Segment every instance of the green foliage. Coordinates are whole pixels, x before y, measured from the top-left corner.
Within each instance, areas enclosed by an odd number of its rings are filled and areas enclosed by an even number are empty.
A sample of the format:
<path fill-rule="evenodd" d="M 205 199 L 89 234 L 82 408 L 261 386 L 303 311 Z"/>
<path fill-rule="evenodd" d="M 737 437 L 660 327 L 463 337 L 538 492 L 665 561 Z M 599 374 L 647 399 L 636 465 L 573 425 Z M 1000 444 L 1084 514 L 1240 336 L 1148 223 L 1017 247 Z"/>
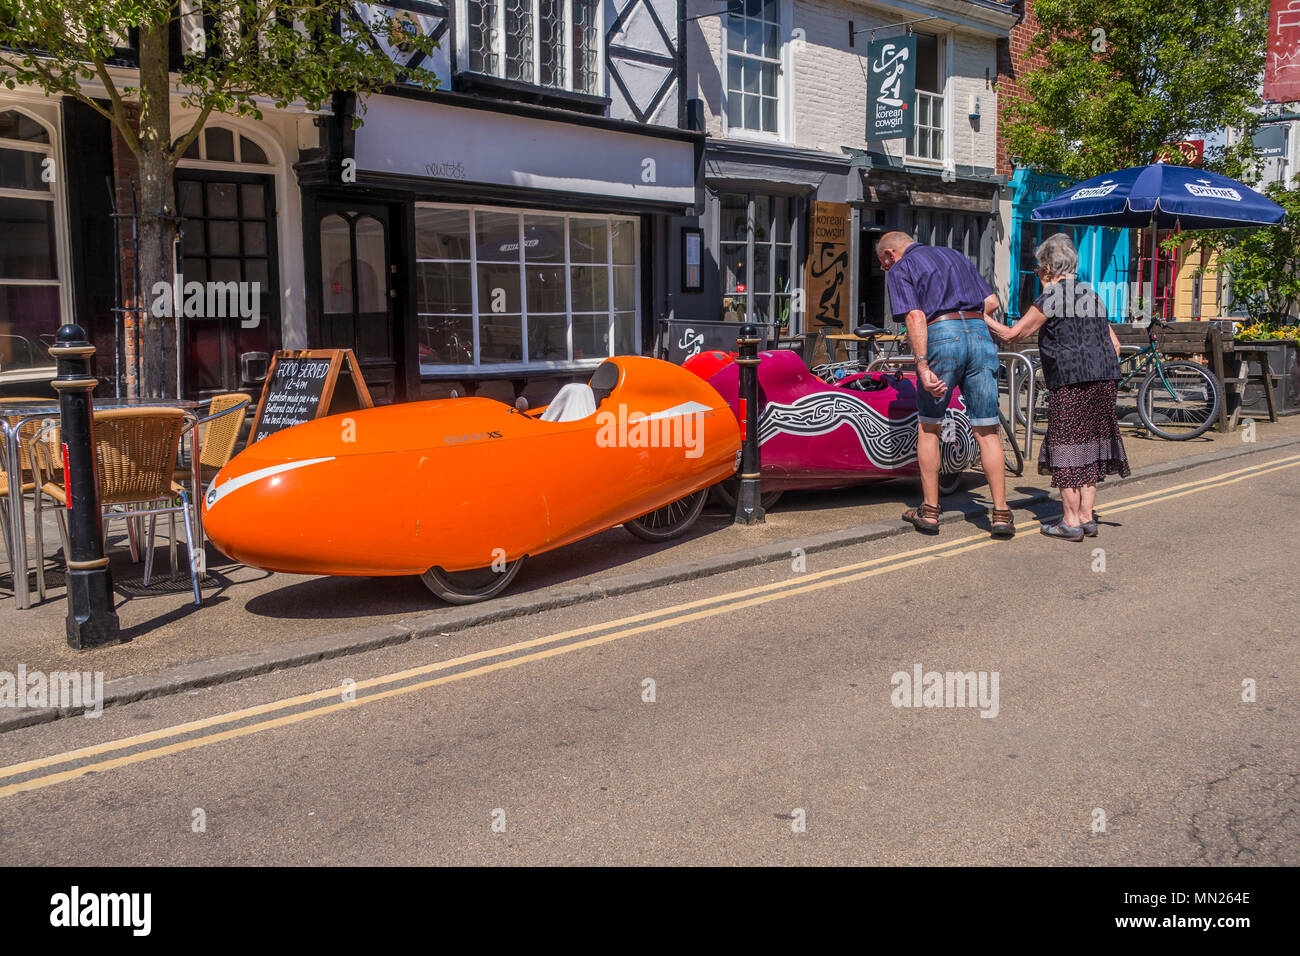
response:
<path fill-rule="evenodd" d="M 1046 56 L 1047 65 L 1024 75 L 1029 101 L 1011 105 L 1005 129 L 1010 153 L 1033 167 L 1082 180 L 1114 170 L 1151 163 L 1163 146 L 1201 133 L 1226 128 L 1254 129 L 1263 65 L 1269 0 L 1035 0 L 1032 6 L 1040 27 L 1029 48 Z M 1244 143 L 1210 151 L 1205 166 L 1232 175 L 1238 174 L 1250 149 L 1248 136 Z"/>
<path fill-rule="evenodd" d="M 1196 247 L 1217 254 L 1219 264 L 1230 272 L 1233 302 L 1245 311 L 1261 333 L 1274 328 L 1297 310 L 1300 300 L 1300 239 L 1296 232 L 1300 221 L 1300 185 L 1271 183 L 1262 192 L 1286 210 L 1288 219 L 1281 224 L 1249 230 L 1217 230 L 1191 234 Z"/>
<path fill-rule="evenodd" d="M 438 83 L 433 73 L 418 68 L 402 71 L 377 47 L 372 35 L 391 37 L 408 49 L 429 53 L 437 44 L 413 32 L 413 24 L 376 13 L 367 30 L 352 17 L 352 5 L 344 0 L 287 3 L 282 0 L 201 0 L 201 14 L 183 13 L 175 0 L 0 0 L 0 82 L 11 89 L 20 84 L 38 87 L 51 94 L 77 96 L 115 123 L 135 153 L 161 149 L 170 165 L 184 151 L 212 112 L 259 118 L 267 102 L 279 110 L 294 104 L 319 110 L 335 92 L 373 92 L 403 81 L 431 90 Z M 147 129 L 134 130 L 122 102 L 136 100 L 146 112 L 149 96 L 176 94 L 183 106 L 199 110 L 198 121 L 176 141 L 159 142 Z M 179 72 L 172 74 L 162 95 L 147 81 L 168 71 L 168 33 L 178 23 L 186 43 Z M 138 65 L 121 56 L 131 30 L 140 31 Z"/>

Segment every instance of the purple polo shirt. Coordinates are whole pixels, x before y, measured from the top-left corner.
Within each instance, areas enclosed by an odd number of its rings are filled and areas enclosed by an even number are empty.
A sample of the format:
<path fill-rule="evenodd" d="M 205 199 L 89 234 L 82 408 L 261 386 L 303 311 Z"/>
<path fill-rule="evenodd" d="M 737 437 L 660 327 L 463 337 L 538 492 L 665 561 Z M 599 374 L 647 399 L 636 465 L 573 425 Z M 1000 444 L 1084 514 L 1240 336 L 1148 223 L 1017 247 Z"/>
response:
<path fill-rule="evenodd" d="M 957 311 L 983 311 L 983 301 L 994 292 L 966 256 L 954 249 L 917 244 L 907 247 L 902 256 L 887 272 L 887 284 L 892 309 L 897 321 L 901 322 L 907 313 L 919 309 L 930 319 L 939 314 Z"/>

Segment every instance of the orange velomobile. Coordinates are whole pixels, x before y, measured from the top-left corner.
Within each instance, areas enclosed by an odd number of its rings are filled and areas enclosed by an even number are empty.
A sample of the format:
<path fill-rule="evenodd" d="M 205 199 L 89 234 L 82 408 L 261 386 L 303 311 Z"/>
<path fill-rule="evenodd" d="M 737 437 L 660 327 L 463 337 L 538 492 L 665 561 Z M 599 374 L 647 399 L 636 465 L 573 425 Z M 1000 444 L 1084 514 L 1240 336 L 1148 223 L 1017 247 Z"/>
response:
<path fill-rule="evenodd" d="M 740 440 L 737 419 L 721 396 L 698 376 L 669 363 L 646 357 L 620 356 L 604 361 L 587 384 L 567 384 L 547 407 L 526 413 L 492 399 L 471 397 L 385 406 L 331 416 L 279 431 L 250 446 L 221 469 L 204 495 L 204 530 L 222 552 L 245 565 L 289 573 L 344 575 L 419 575 L 437 596 L 457 604 L 492 597 L 507 588 L 523 560 L 621 524 L 640 537 L 659 542 L 681 533 L 698 517 L 710 486 L 735 473 Z"/>

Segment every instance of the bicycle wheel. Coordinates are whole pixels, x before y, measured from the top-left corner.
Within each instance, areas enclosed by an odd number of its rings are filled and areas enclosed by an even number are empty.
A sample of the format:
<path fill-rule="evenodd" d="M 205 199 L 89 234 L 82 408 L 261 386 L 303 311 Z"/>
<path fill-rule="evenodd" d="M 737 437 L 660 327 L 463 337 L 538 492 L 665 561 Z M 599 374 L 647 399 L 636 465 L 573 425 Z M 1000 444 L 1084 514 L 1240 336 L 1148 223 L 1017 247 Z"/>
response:
<path fill-rule="evenodd" d="M 1144 426 L 1157 437 L 1177 441 L 1192 439 L 1205 433 L 1216 422 L 1222 400 L 1217 382 L 1207 368 L 1192 362 L 1181 361 L 1163 363 L 1148 374 L 1139 387 L 1137 410 Z"/>
<path fill-rule="evenodd" d="M 1016 429 L 1012 427 L 1006 416 L 999 414 L 999 432 L 1002 442 L 1007 472 L 1015 476 L 1023 475 L 1024 465 L 1023 454 L 1016 436 Z M 1044 422 L 1046 413 L 1044 408 Z M 1044 423 L 1044 433 L 1046 428 Z M 1038 433 L 1037 428 L 1034 433 Z"/>
<path fill-rule="evenodd" d="M 1041 369 L 1036 369 L 1034 382 L 1035 394 L 1034 398 L 1033 429 L 1035 435 L 1045 435 L 1047 428 L 1049 393 L 1042 376 Z M 1016 423 L 1022 426 L 1027 422 L 1029 379 L 1021 375 L 1017 383 L 1017 393 L 1014 404 Z"/>
<path fill-rule="evenodd" d="M 724 480 L 713 486 L 719 500 L 727 510 L 734 511 L 739 487 L 739 480 L 733 477 Z M 783 495 L 783 490 L 761 490 L 760 501 L 762 507 L 765 512 L 773 509 Z"/>
<path fill-rule="evenodd" d="M 623 523 L 623 528 L 633 535 L 646 541 L 657 542 L 669 540 L 683 534 L 696 521 L 703 509 L 710 489 L 703 489 L 639 517 Z"/>

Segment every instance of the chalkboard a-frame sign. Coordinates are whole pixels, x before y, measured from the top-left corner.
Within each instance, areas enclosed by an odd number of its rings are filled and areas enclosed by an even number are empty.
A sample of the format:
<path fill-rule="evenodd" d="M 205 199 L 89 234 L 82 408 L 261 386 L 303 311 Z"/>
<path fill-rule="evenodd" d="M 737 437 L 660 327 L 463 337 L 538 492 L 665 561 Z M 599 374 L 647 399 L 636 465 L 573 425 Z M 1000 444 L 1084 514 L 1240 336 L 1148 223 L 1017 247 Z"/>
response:
<path fill-rule="evenodd" d="M 351 349 L 283 350 L 275 352 L 261 393 L 249 445 L 277 431 L 330 414 L 372 407 L 373 403 Z M 346 367 L 346 375 L 339 377 Z"/>

